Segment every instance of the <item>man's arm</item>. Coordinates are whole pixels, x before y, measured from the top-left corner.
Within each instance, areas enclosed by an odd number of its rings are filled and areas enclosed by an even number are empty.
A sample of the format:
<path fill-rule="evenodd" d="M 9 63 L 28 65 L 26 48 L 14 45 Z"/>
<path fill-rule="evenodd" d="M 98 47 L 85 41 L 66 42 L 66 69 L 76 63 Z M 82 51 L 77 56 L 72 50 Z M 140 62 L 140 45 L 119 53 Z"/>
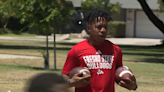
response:
<path fill-rule="evenodd" d="M 119 85 L 130 90 L 136 90 L 137 88 L 136 79 L 134 80 L 132 80 L 128 78 L 126 80 L 122 81 L 119 82 Z M 116 69 L 121 66 L 123 66 L 122 61 L 122 52 L 120 48 L 118 49 L 118 53 L 117 60 Z M 135 77 L 134 74 L 133 76 Z"/>
<path fill-rule="evenodd" d="M 90 83 L 90 81 L 86 81 L 88 78 L 89 80 L 91 76 L 89 75 L 82 77 L 78 77 L 83 73 L 78 73 L 76 74 L 70 79 L 68 75 L 64 74 L 61 75 L 65 78 L 66 78 L 67 82 L 70 88 L 71 87 L 84 87 Z"/>
<path fill-rule="evenodd" d="M 72 69 L 76 67 L 79 67 L 80 66 L 80 62 L 78 56 L 77 58 L 77 54 L 74 47 L 69 51 L 69 52 L 67 56 L 67 58 L 62 71 L 62 76 L 66 78 L 67 82 L 71 88 L 72 86 L 77 87 L 83 87 L 87 85 L 88 83 L 89 85 L 89 81 L 86 81 L 86 79 L 88 79 L 92 76 L 88 75 L 83 77 L 78 77 L 83 73 L 78 73 L 74 75 L 70 80 L 69 75 L 69 74 Z"/>

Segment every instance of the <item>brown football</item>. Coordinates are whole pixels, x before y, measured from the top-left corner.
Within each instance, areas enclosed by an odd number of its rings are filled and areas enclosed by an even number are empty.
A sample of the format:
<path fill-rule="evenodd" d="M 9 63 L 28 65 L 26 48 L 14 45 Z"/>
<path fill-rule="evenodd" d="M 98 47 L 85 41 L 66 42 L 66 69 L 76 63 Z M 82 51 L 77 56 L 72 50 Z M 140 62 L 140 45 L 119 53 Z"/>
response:
<path fill-rule="evenodd" d="M 126 66 L 122 66 L 118 68 L 117 67 L 115 74 L 115 80 L 117 84 L 122 80 L 127 79 L 125 78 L 129 78 L 133 80 L 134 81 L 136 81 L 135 77 L 130 69 Z"/>
<path fill-rule="evenodd" d="M 73 69 L 72 69 L 70 73 L 69 74 L 69 78 L 71 78 L 76 74 L 80 72 L 82 72 L 82 75 L 78 76 L 80 77 L 88 75 L 91 75 L 89 69 L 85 67 L 77 67 Z"/>

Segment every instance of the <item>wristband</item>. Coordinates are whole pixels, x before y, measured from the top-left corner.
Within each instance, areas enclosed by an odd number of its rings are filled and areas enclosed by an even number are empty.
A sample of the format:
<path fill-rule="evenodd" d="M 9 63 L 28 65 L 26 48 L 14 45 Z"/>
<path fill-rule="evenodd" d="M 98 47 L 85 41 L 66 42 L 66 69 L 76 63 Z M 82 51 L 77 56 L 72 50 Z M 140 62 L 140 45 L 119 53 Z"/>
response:
<path fill-rule="evenodd" d="M 68 85 L 70 85 L 70 79 L 67 80 Z"/>

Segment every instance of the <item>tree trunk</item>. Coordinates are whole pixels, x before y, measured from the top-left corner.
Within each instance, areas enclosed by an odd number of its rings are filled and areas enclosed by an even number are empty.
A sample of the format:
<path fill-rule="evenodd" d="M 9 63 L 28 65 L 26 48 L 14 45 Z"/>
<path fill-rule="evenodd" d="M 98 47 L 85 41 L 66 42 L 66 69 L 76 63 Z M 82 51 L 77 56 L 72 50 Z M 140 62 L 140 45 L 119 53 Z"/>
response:
<path fill-rule="evenodd" d="M 49 69 L 49 55 L 48 42 L 48 34 L 46 32 L 46 47 L 47 51 L 46 51 L 45 64 L 45 69 Z"/>
<path fill-rule="evenodd" d="M 53 22 L 54 34 L 54 70 L 56 70 L 56 37 L 55 39 L 56 32 L 56 28 L 54 23 Z"/>
<path fill-rule="evenodd" d="M 5 28 L 3 29 L 6 29 L 9 21 L 9 18 L 8 18 L 5 23 L 3 27 Z"/>
<path fill-rule="evenodd" d="M 5 18 L 7 17 L 0 16 L 0 22 L 2 23 L 3 27 L 5 33 L 7 33 L 6 29 L 10 18 Z"/>
<path fill-rule="evenodd" d="M 159 19 L 158 19 L 156 15 L 155 16 L 152 10 L 151 10 L 146 1 L 147 0 L 138 0 L 144 11 L 153 24 L 164 34 L 164 23 Z"/>

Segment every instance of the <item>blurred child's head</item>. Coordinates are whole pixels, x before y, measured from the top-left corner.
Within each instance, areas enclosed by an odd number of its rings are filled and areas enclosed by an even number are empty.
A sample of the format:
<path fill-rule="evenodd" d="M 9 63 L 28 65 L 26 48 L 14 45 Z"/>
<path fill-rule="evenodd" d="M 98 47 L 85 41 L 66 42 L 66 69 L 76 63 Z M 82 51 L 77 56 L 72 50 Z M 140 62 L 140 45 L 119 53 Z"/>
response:
<path fill-rule="evenodd" d="M 43 73 L 39 74 L 31 78 L 28 83 L 28 87 L 26 88 L 26 92 L 68 92 L 68 86 L 66 80 L 61 76 L 55 73 Z"/>

